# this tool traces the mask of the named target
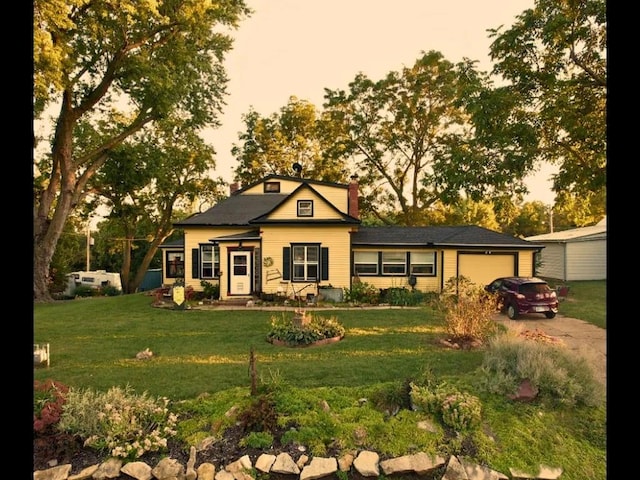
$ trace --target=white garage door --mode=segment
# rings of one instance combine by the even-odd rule
[[[485,285],[498,277],[514,275],[514,271],[515,259],[514,255],[508,254],[503,255],[493,254],[488,255],[484,254],[461,254],[458,258],[459,265],[458,266],[459,275],[470,278],[473,283],[480,285]]]

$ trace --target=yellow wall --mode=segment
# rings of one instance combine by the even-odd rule
[[[396,288],[412,288],[408,283],[408,276],[392,276],[386,275],[384,276],[361,276],[356,279],[361,282],[369,284],[379,289]],[[415,289],[425,292],[440,291],[438,274],[439,252],[436,252],[436,276],[416,276],[416,281]],[[395,251],[401,250],[408,252],[433,252],[433,250],[394,248],[387,249],[379,247],[365,248],[359,247],[353,251],[363,252]]]
[[[200,244],[210,243],[210,239],[223,235],[231,235],[246,232],[247,228],[214,229],[198,227],[200,228],[185,229],[184,235],[185,247],[185,287],[191,286],[197,291],[202,291],[202,286],[200,285],[201,279],[192,279],[192,248],[199,248]],[[221,280],[221,293],[227,278],[224,278],[229,270],[227,263],[227,257],[226,244],[222,244],[220,250],[220,269],[223,273],[223,277]],[[250,246],[250,242],[245,241],[242,245]],[[258,245],[255,241],[252,245]],[[218,282],[214,278],[213,282]]]
[[[263,227],[261,233],[262,241],[243,241],[243,247],[261,248],[261,264],[267,256],[273,261],[271,266],[260,265],[262,292],[269,294],[282,292],[291,294],[295,292],[317,294],[317,283],[300,290],[307,282],[296,283],[282,279],[283,247],[288,246],[292,243],[320,243],[321,247],[329,248],[329,281],[319,281],[320,286],[331,286],[338,288],[350,288],[352,280],[358,280],[380,289],[405,287],[410,288],[407,276],[363,276],[357,279],[351,279],[351,269],[350,232],[353,226],[303,225],[290,226],[270,225]],[[425,292],[439,292],[442,286],[451,278],[460,275],[458,250],[441,250],[436,252],[436,277],[417,276],[416,289]],[[213,229],[199,228],[185,229],[185,285],[198,291],[203,290],[199,279],[191,278],[192,248],[198,248],[200,243],[209,243],[210,239],[223,235],[230,235],[246,232],[247,228]],[[462,265],[466,272],[466,276],[476,276],[481,284],[487,283],[486,274],[495,277],[512,273],[500,270],[499,265],[510,262],[497,256],[512,252],[495,252],[496,260],[500,260],[494,273],[489,274],[483,256],[478,255],[479,263],[485,266],[477,268],[472,255],[465,257]],[[518,270],[514,275],[527,276],[533,275],[534,259],[534,252],[527,250],[517,251],[518,259]],[[236,243],[221,243],[220,248],[220,268],[222,272],[220,293],[222,299],[226,298],[228,263],[227,247],[235,247]],[[166,256],[163,255],[163,279],[165,284],[171,284],[175,280],[164,278]],[[358,251],[372,250],[377,251],[382,250],[378,247],[367,249],[358,247]],[[474,275],[478,269],[483,274]],[[295,198],[290,202],[295,205]]]
[[[535,255],[534,251],[529,250],[527,251],[519,251],[519,270],[517,273],[518,276],[534,276]]]
[[[344,213],[348,212],[348,191],[347,187],[337,187],[329,185],[311,183],[310,186],[326,199],[330,203]],[[274,179],[273,182],[280,182],[280,194],[289,194],[299,187],[302,181]],[[262,182],[242,192],[245,194],[264,194],[264,186]],[[309,190],[303,189],[308,195]]]
[[[297,289],[307,283],[298,284],[281,279],[275,279],[268,281],[270,271],[275,274],[277,269],[282,275],[283,256],[283,247],[288,246],[292,243],[314,243],[319,242],[321,247],[329,248],[329,280],[320,282],[321,286],[331,284],[336,287],[348,286],[350,282],[350,244],[349,233],[351,226],[318,226],[303,225],[299,226],[269,226],[263,228],[262,239],[262,258],[269,257],[273,260],[273,267],[263,267],[263,292],[268,293],[277,293],[278,288],[288,287],[290,293],[292,288]],[[305,293],[317,293],[315,286],[306,289]]]
[[[268,218],[276,220],[289,219],[295,219],[301,222],[310,221],[320,219],[337,219],[342,218],[341,215],[322,199],[309,190],[305,189],[290,197],[284,204],[279,206]],[[297,200],[313,200],[313,217],[297,217]]]
[[[443,250],[438,256],[438,268],[439,272],[442,272],[442,284],[445,284],[451,277],[455,277],[458,275],[457,268],[457,250]]]

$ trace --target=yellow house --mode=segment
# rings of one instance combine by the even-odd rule
[[[487,284],[497,276],[534,276],[534,256],[543,246],[476,226],[384,227],[362,227],[359,218],[357,175],[347,184],[325,182],[295,177],[272,175],[242,189],[233,184],[230,196],[213,207],[173,225],[185,232],[182,241],[163,244],[163,284],[170,285],[179,280],[196,291],[202,290],[201,280],[220,285],[220,300],[252,298],[273,295],[295,298],[315,296],[321,287],[350,288],[355,281],[365,282],[381,289],[403,287],[439,292],[450,277],[464,276],[479,284]]]

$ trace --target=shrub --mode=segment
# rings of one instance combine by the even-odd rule
[[[484,341],[496,332],[498,327],[493,318],[498,309],[497,297],[485,291],[483,287],[473,284],[465,276],[449,278],[435,305],[436,308],[444,313],[447,334],[456,341],[468,341],[476,339]]]
[[[204,298],[215,300],[219,299],[220,293],[220,288],[219,284],[212,283],[205,280],[201,280],[200,284],[203,288],[203,292]]]
[[[413,409],[437,416],[448,427],[460,432],[477,429],[481,421],[481,403],[478,398],[467,393],[460,392],[454,387],[444,382],[426,385],[410,384],[411,389],[410,394]]]
[[[99,295],[99,291],[98,290],[86,285],[78,285],[75,289],[73,293],[74,297],[90,297]]]
[[[395,287],[383,290],[380,294],[380,302],[387,303],[394,306],[413,306],[422,304],[424,302],[425,294],[418,290],[411,290],[405,287]]]
[[[459,432],[476,429],[480,424],[481,418],[481,403],[478,398],[470,394],[455,391],[446,396],[442,402],[441,407],[441,413],[444,424]]]
[[[128,385],[126,388],[113,387],[105,393],[95,392],[90,389],[82,390],[70,388],[68,392],[67,399],[59,424],[59,429],[79,436],[85,440],[85,445],[113,456],[133,460],[150,451],[161,451],[167,448],[167,438],[176,434],[174,428],[177,422],[177,417],[168,411],[168,399],[162,397],[155,399],[150,397],[145,393],[137,396]]]
[[[411,405],[410,392],[410,381],[406,381],[401,383],[397,382],[382,385],[380,388],[374,390],[371,395],[371,401],[377,410],[393,415],[394,415],[401,409],[410,409]]]
[[[380,293],[378,289],[369,283],[358,281],[354,281],[350,289],[348,288],[343,289],[345,302],[348,302],[360,304],[378,304],[380,299]]]
[[[279,316],[271,316],[271,329],[267,335],[267,340],[271,342],[278,340],[290,345],[308,345],[320,340],[324,339],[344,336],[345,330],[341,323],[334,317],[326,318],[319,316],[312,316],[308,323],[300,325],[294,323],[293,319],[286,312]]]
[[[57,424],[60,420],[69,387],[61,383],[51,380],[39,381],[34,379],[34,433],[38,434],[43,433]]]
[[[528,379],[531,384],[538,389],[540,397],[568,405],[577,405],[596,406],[604,402],[605,394],[604,386],[598,381],[593,369],[586,358],[576,354],[564,346],[530,340],[508,332],[491,339],[481,364],[479,382],[489,392],[507,395],[514,394],[523,380]]]
[[[106,285],[100,288],[100,290],[102,295],[107,296],[115,296],[119,295],[123,292],[122,291],[116,287],[112,285]]]

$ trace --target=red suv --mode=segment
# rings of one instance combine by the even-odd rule
[[[533,313],[542,313],[549,319],[554,318],[558,311],[558,300],[556,292],[549,286],[547,282],[539,278],[533,277],[501,277],[493,281],[489,284],[485,286],[485,290],[491,293],[495,293],[499,296],[501,307],[501,311],[506,311],[507,316],[511,319],[517,319],[519,315]]]

